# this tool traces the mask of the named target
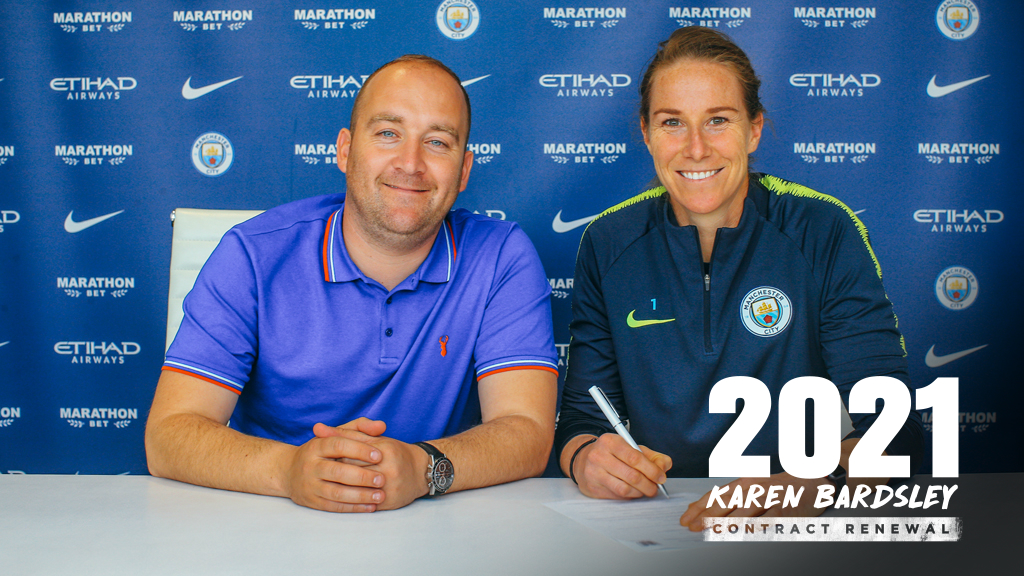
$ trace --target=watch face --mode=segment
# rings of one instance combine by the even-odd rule
[[[432,480],[436,491],[443,493],[447,491],[452,485],[454,477],[454,471],[451,462],[446,458],[442,458],[435,462],[432,473]]]

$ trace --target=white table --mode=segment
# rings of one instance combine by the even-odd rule
[[[962,475],[950,510],[926,514],[964,517],[964,536],[960,543],[703,543],[696,550],[634,551],[545,507],[543,503],[582,497],[568,479],[534,479],[434,499],[422,499],[401,510],[352,516],[318,512],[292,504],[289,500],[202,488],[146,476],[0,476],[0,572],[5,574],[389,574],[637,575],[704,573],[704,574],[976,574],[981,569],[1010,566],[1011,550],[1020,550],[1024,474]],[[669,492],[705,491],[717,482],[708,479],[672,479],[668,483]],[[1017,554],[1013,554],[1015,571],[1021,569]],[[905,512],[881,511],[885,515],[906,515]]]

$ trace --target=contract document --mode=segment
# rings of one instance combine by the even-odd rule
[[[652,498],[624,501],[591,499],[558,501],[544,504],[549,508],[585,526],[638,551],[683,549],[702,545],[704,541],[702,533],[692,532],[678,523],[689,504],[703,495],[694,493],[674,493],[670,500],[659,496]]]

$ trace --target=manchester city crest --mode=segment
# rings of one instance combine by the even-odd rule
[[[437,26],[442,33],[449,38],[458,40],[467,38],[475,32],[479,24],[480,17],[479,10],[472,0],[445,0],[438,8],[436,15]]]
[[[195,141],[192,147],[192,161],[196,169],[205,175],[212,177],[221,175],[230,168],[233,160],[233,148],[229,140],[219,133],[210,132],[202,135]]]
[[[936,23],[940,31],[949,38],[955,40],[963,40],[974,34],[979,24],[980,14],[976,5],[970,0],[945,0],[940,5],[936,14]]]
[[[777,335],[786,329],[790,323],[793,315],[791,302],[787,295],[777,288],[765,286],[761,286],[752,290],[742,299],[740,307],[740,316],[745,327],[752,333],[761,337],[769,337]]]
[[[944,270],[936,279],[935,288],[936,297],[943,306],[952,310],[961,310],[970,306],[978,295],[978,282],[976,277],[969,269],[959,266],[953,266]]]

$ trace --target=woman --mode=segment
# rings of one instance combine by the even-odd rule
[[[767,384],[775,400],[783,384],[799,376],[820,376],[836,383],[846,403],[851,386],[867,376],[890,376],[909,383],[902,339],[863,225],[841,201],[781,179],[747,172],[749,155],[757,149],[764,122],[758,80],[746,55],[726,35],[703,27],[681,28],[662,44],[641,81],[640,125],[661,185],[605,211],[584,232],[576,267],[569,363],[555,445],[562,469],[587,496],[605,498],[653,497],[666,476],[708,477],[708,457],[736,416],[708,413],[709,390],[719,381],[730,376],[752,376]],[[807,486],[810,493],[827,479],[802,480],[779,472],[776,406],[745,453],[771,455],[772,477],[736,482]],[[587,391],[593,385],[602,387],[643,448],[643,456],[615,435]],[[911,454],[911,471],[917,470],[923,451],[921,418],[913,411],[886,454]],[[876,416],[859,414],[854,421],[855,430],[843,441],[840,472],[846,468],[849,453]],[[706,494],[680,521],[700,530],[701,516],[729,514],[716,506],[706,510]],[[813,498],[803,497],[799,510],[773,508],[769,513],[813,514]]]

